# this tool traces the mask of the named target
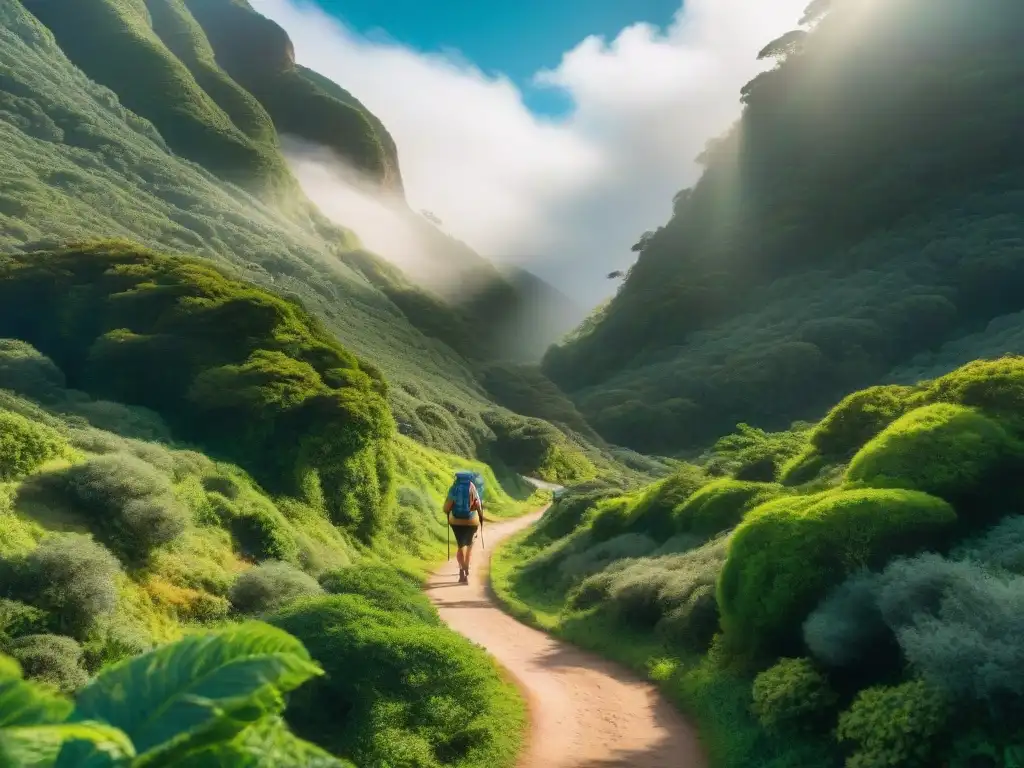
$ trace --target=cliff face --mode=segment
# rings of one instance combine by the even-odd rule
[[[760,56],[777,64],[742,89],[743,117],[728,134],[710,143],[701,160],[706,169],[696,185],[677,194],[672,220],[637,243],[641,253],[616,298],[569,341],[548,351],[544,367],[607,438],[645,449],[682,450],[729,432],[737,421],[782,428],[792,419],[815,417],[842,394],[888,378],[893,367],[948,370],[963,362],[963,351],[943,362],[942,346],[968,336],[977,352],[1021,351],[1016,340],[997,350],[978,336],[994,318],[1021,310],[1024,166],[1018,127],[1024,123],[1024,62],[1018,42],[1024,35],[1024,9],[1006,0],[863,0],[813,2],[799,29],[767,45]]]

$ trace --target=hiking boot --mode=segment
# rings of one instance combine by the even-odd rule
[[[464,584],[468,583],[468,572],[465,570],[460,568],[459,581],[460,584]]]

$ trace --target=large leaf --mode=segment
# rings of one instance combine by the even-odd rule
[[[244,730],[231,741],[193,753],[177,764],[189,768],[354,768],[351,763],[341,760],[318,747],[295,736],[279,717],[269,717],[261,720]]]
[[[304,646],[294,637],[268,625],[254,622],[214,634],[195,635],[119,664],[107,670],[78,693],[75,719],[103,720],[121,729],[130,737],[140,755],[198,736],[226,717],[237,719],[240,728],[258,717],[260,710],[274,709],[281,699],[277,692],[287,692],[322,671],[311,660]]]
[[[49,768],[56,765],[60,768],[118,768],[129,765],[135,753],[133,746],[125,734],[112,726],[91,722],[76,722],[44,725],[22,726],[0,730],[0,765],[22,768]]]
[[[72,705],[69,700],[37,684],[21,679],[21,671],[17,663],[8,657],[0,656],[0,730],[17,726],[30,726],[62,722],[72,710]]]

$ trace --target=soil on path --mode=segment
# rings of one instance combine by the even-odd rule
[[[654,687],[612,663],[571,646],[516,621],[498,607],[487,585],[487,566],[492,550],[501,540],[538,520],[540,512],[506,523],[485,526],[486,549],[482,549],[478,538],[474,550],[470,584],[458,585],[458,567],[454,558],[432,575],[426,591],[447,624],[491,653],[516,681],[527,698],[530,714],[530,728],[518,768],[704,768],[707,764],[694,729],[658,693]]]

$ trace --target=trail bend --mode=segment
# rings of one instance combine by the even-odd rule
[[[458,567],[454,558],[433,573],[426,590],[446,624],[491,653],[517,683],[528,701],[530,728],[517,768],[706,768],[707,763],[693,727],[649,684],[608,661],[578,649],[517,621],[500,609],[488,586],[488,565],[493,548],[503,539],[536,522],[544,510],[509,522],[488,524],[485,529],[486,549],[482,549],[478,538],[473,554],[471,583],[458,585]]]

